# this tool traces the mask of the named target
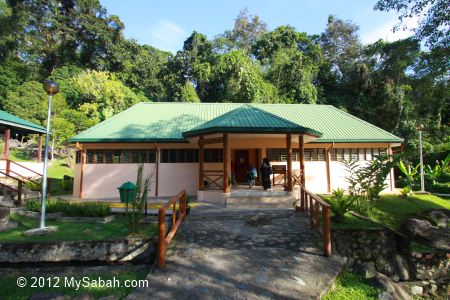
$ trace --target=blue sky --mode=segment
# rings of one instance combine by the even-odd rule
[[[364,43],[370,43],[382,38],[391,41],[409,36],[410,32],[391,32],[392,26],[397,23],[397,17],[395,13],[382,12],[372,10],[376,0],[253,0],[246,1],[232,0],[213,1],[201,0],[187,0],[181,1],[163,0],[100,0],[110,14],[117,14],[125,25],[125,35],[129,38],[133,38],[143,44],[148,44],[163,50],[175,52],[182,48],[184,40],[195,30],[207,35],[211,39],[228,29],[232,29],[234,20],[241,9],[248,8],[251,14],[257,14],[268,26],[269,30],[288,24],[300,31],[304,31],[310,34],[317,34],[323,32],[327,21],[328,15],[333,14],[342,19],[351,20],[360,26],[360,37]]]

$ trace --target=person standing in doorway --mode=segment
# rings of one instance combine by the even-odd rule
[[[264,158],[261,166],[262,182],[262,183],[264,190],[270,189],[271,187],[271,183],[270,176],[272,173],[272,168],[268,159],[266,158]]]
[[[249,188],[253,187],[255,185],[255,181],[257,177],[257,169],[251,165],[250,164],[247,174],[248,178]]]

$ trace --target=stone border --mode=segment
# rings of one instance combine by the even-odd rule
[[[69,217],[63,216],[63,214],[59,212],[55,213],[46,213],[46,220],[53,220],[66,222],[83,223],[98,223],[105,224],[115,220],[115,215],[111,215],[104,217]],[[25,210],[17,210],[11,213],[16,213],[20,215],[32,218],[40,218],[41,214],[38,212],[29,211]]]
[[[154,238],[123,238],[121,239],[98,240],[80,241],[48,242],[6,242],[0,243],[0,263],[31,263],[54,262],[71,262],[75,261],[84,262],[126,262],[140,260],[150,263],[155,256],[156,248]]]

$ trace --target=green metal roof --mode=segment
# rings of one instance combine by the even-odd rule
[[[11,114],[2,110],[0,110],[0,124],[4,125],[5,126],[15,128],[19,130],[24,131],[28,133],[45,133],[46,129],[43,127],[21,118]]]
[[[197,136],[203,134],[208,134],[221,132],[228,133],[243,133],[247,132],[254,133],[308,133],[318,137],[322,135],[321,133],[309,128],[304,127],[268,112],[252,106],[248,104],[246,104],[217,117],[211,120],[183,133],[183,137],[188,137]]]
[[[142,102],[82,132],[69,140],[69,142],[182,142],[187,140],[183,137],[183,133],[197,128],[212,120],[244,106],[254,108],[262,112],[266,112],[271,115],[270,122],[275,122],[276,117],[283,119],[283,122],[291,122],[301,127],[307,128],[322,133],[321,137],[313,142],[383,142],[400,143],[402,139],[382,129],[329,105],[297,104],[274,104],[212,103],[185,103],[179,102],[171,103],[149,102]],[[244,115],[247,110],[243,110],[239,115]]]

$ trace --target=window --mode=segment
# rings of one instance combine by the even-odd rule
[[[376,156],[383,155],[387,155],[387,149],[383,148],[380,149],[376,148],[350,148],[352,149],[344,148],[346,149],[340,148],[335,149],[331,149],[331,160],[334,161],[352,160],[353,161],[362,161],[366,160],[368,161],[375,160]],[[319,151],[319,161],[321,156]]]
[[[152,149],[121,150],[99,149],[87,150],[87,164],[122,163],[156,163],[156,150]],[[78,152],[77,154],[77,163],[81,163],[81,152],[80,154],[80,158],[78,161]]]
[[[198,162],[198,149],[161,149],[161,158],[160,162],[163,163],[191,163]],[[207,150],[205,148],[205,156],[206,154]]]
[[[207,162],[223,162],[223,149],[205,149],[204,152],[204,161]]]
[[[76,164],[80,164],[81,162],[81,151],[79,150],[77,151],[76,152],[76,157],[75,155]]]
[[[287,162],[287,149],[283,148],[266,148],[266,157],[272,162]],[[321,148],[315,148],[313,149],[304,149],[304,161],[325,161],[325,149]],[[300,161],[300,156],[299,149],[292,149],[292,161]]]

